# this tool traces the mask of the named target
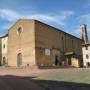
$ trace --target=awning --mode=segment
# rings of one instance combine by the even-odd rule
[[[66,56],[69,55],[75,55],[75,53],[73,52],[67,52],[63,54]]]

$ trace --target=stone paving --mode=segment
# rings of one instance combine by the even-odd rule
[[[70,69],[36,69],[26,68],[22,69],[24,68],[19,69],[15,68],[0,68],[0,90],[90,90],[90,71],[89,67],[88,69],[83,68],[85,69],[79,68],[74,69],[72,68],[73,69],[68,68]]]

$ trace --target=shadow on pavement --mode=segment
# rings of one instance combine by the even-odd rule
[[[0,90],[90,90],[90,84],[77,83],[71,82],[58,81],[44,80],[40,80],[34,79],[37,77],[23,77],[17,76],[8,75],[4,76],[0,76]]]

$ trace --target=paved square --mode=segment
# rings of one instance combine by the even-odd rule
[[[81,69],[83,68],[76,68],[60,69],[34,69],[28,68],[24,69],[6,68],[0,68],[0,90],[90,90],[90,70],[88,67],[87,69],[85,68]]]

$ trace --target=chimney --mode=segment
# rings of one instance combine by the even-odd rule
[[[80,27],[81,35],[81,39],[83,40],[85,44],[88,43],[89,43],[87,32],[87,26],[84,24],[83,23]]]

